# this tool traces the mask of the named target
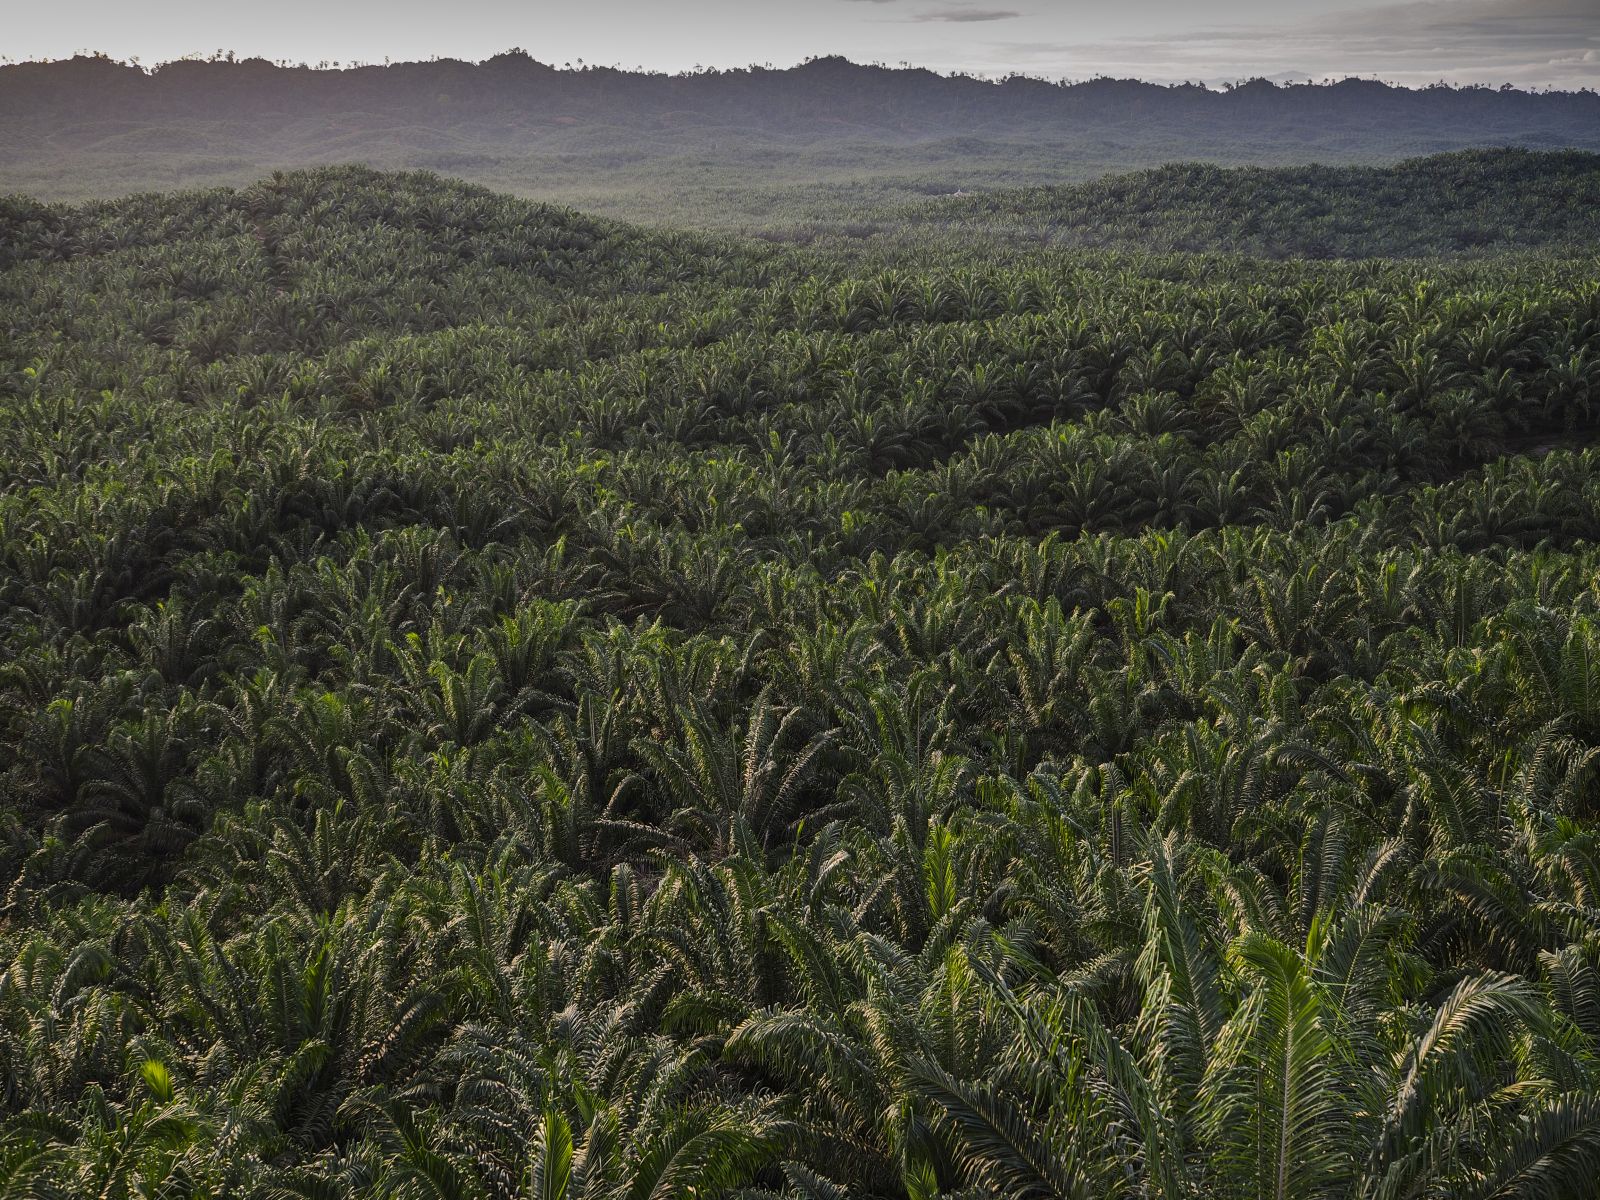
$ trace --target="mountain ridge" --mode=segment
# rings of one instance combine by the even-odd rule
[[[681,74],[644,73],[609,67],[560,68],[511,51],[476,63],[456,59],[326,68],[274,63],[261,59],[179,59],[150,69],[96,55],[0,66],[0,98],[15,119],[66,109],[79,117],[104,110],[125,119],[180,112],[202,92],[217,115],[227,115],[229,100],[252,107],[269,100],[281,116],[322,110],[326,105],[364,105],[383,112],[470,108],[493,111],[520,104],[605,101],[621,112],[700,111],[732,118],[791,124],[859,113],[849,106],[871,100],[880,114],[916,121],[923,128],[943,128],[937,117],[979,121],[1216,114],[1236,117],[1389,114],[1436,117],[1449,107],[1479,119],[1545,123],[1600,115],[1600,96],[1592,92],[1539,92],[1481,87],[1409,88],[1356,77],[1325,83],[1277,83],[1261,78],[1218,91],[1195,84],[1170,85],[1105,77],[1065,83],[1019,75],[997,80],[851,62],[841,57],[816,58],[789,68],[749,67]]]

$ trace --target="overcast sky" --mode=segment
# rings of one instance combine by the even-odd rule
[[[12,59],[62,57],[86,49],[153,62],[224,49],[275,59],[377,62],[443,56],[478,59],[517,45],[545,62],[587,62],[672,70],[769,62],[781,66],[822,54],[995,75],[1016,71],[1052,77],[1132,76],[1156,80],[1365,75],[1414,84],[1440,80],[1570,88],[1600,86],[1600,0],[1424,0],[1388,5],[1366,0],[629,0],[70,0],[10,0],[1,50]]]

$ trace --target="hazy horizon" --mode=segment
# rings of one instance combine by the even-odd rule
[[[333,64],[455,58],[479,61],[514,46],[555,65],[584,63],[671,72],[768,64],[781,67],[823,55],[987,76],[1019,73],[1056,78],[1133,77],[1159,82],[1368,76],[1413,85],[1442,81],[1572,89],[1600,86],[1600,3],[1595,0],[1424,0],[1378,5],[1368,0],[1231,0],[1194,6],[1171,0],[1131,0],[1116,6],[1019,0],[823,0],[805,7],[771,0],[679,0],[650,4],[634,0],[596,0],[578,9],[541,3],[514,7],[497,0],[462,0],[446,13],[408,0],[384,6],[365,0],[334,4],[289,0],[268,9],[177,0],[140,12],[102,0],[63,0],[18,14],[6,43],[12,61],[62,58],[92,52],[148,63],[231,50],[241,57]]]

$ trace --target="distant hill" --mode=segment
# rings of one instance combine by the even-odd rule
[[[1196,163],[1176,164],[1075,185],[1038,187],[938,199],[897,211],[884,228],[938,228],[1033,240],[1074,247],[1235,252],[1259,257],[1368,258],[1545,249],[1600,251],[1600,155],[1581,151],[1545,152],[1504,149],[1445,154],[1379,167],[1224,168]]]
[[[1600,140],[1593,123],[1600,114],[1600,97],[1589,93],[1533,93],[1484,87],[1409,89],[1353,79],[1327,85],[1253,82],[1224,91],[1107,78],[1064,85],[1022,76],[995,82],[916,69],[859,65],[835,56],[784,69],[752,68],[678,75],[628,72],[606,67],[560,70],[520,53],[506,53],[477,64],[453,60],[327,69],[272,64],[263,60],[173,61],[150,71],[103,57],[82,56],[51,63],[21,63],[0,68],[0,99],[14,120],[53,114],[77,122],[193,116],[260,121],[346,113],[419,117],[448,128],[509,116],[524,130],[565,119],[593,125],[624,118],[656,131],[708,126],[843,136],[855,131],[902,138],[954,132],[1000,132],[1014,125],[1093,120],[1112,127],[1179,120],[1218,123],[1241,131],[1275,127],[1287,132],[1308,119],[1344,126],[1380,116],[1410,131],[1460,138],[1495,136],[1523,140]],[[1298,129],[1309,142],[1334,132]]]
[[[392,332],[395,326],[458,324],[474,318],[504,320],[507,309],[595,293],[645,295],[698,282],[719,286],[715,239],[689,232],[646,230],[556,207],[522,201],[428,172],[384,173],[358,165],[277,173],[246,188],[140,195],[71,206],[0,194],[0,271],[33,265],[49,271],[70,262],[86,276],[77,293],[91,297],[133,279],[148,292],[144,312],[154,314],[162,294],[187,305],[230,296],[249,323],[280,307],[289,279],[340,280],[338,288],[320,293],[324,304],[336,304],[360,333]],[[288,322],[299,338],[317,342],[327,333],[311,308]],[[765,249],[751,241],[745,251],[759,260]]]
[[[557,199],[613,215],[715,224],[782,224],[791,217],[940,192],[1081,179],[1180,159],[1269,164],[1380,162],[1449,150],[1503,145],[1600,150],[1600,95],[1471,88],[1402,89],[1371,81],[1286,85],[1261,80],[1226,91],[1105,79],[1067,85],[1023,78],[994,82],[821,58],[788,70],[756,68],[673,76],[593,68],[561,71],[517,52],[474,64],[452,60],[332,69],[280,66],[259,60],[179,61],[148,71],[98,56],[0,67],[0,189],[62,200],[251,180],[270,169],[353,160],[385,168],[430,167],[537,198]]]

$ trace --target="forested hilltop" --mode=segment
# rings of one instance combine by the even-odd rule
[[[0,210],[0,1192],[27,1196],[614,1198],[1580,1197],[1600,1171],[1600,449],[1600,288],[1591,259],[1541,253],[1434,262],[1274,262],[1234,255],[1094,253],[966,239],[788,244],[653,233],[424,176],[344,168],[278,175],[249,187],[63,208],[12,198]]]
[[[0,66],[0,190],[71,200],[216,183],[245,184],[273,169],[360,160],[378,168],[434,168],[536,198],[561,200],[620,217],[722,226],[773,226],[800,214],[832,213],[843,202],[1082,179],[1182,159],[1265,164],[1384,162],[1447,150],[1499,146],[1600,149],[1600,97],[1590,93],[1533,93],[1485,87],[1408,89],[1365,80],[1281,86],[1262,80],[1224,91],[1107,79],[1062,84],[1020,77],[995,82],[823,58],[788,69],[754,68],[666,76],[597,66],[561,70],[514,51],[477,64],[454,60],[324,69],[228,58],[171,62],[149,70],[99,57]]]
[[[884,214],[873,232],[925,237],[930,229],[944,228],[959,235],[1012,238],[1064,247],[1234,252],[1269,258],[1337,258],[1418,257],[1540,249],[1592,256],[1600,251],[1600,155],[1583,152],[1501,149],[1432,156],[1388,166],[1369,166],[1227,169],[1205,164],[1175,164],[1084,184],[996,192],[926,201]]]

